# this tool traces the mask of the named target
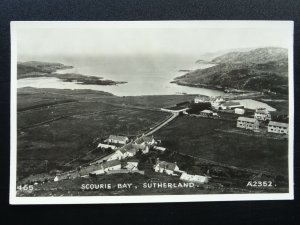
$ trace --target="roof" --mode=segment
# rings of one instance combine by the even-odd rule
[[[112,161],[107,161],[102,164],[103,168],[114,167],[112,166],[120,165],[121,164],[120,160],[110,160]]]
[[[136,148],[132,148],[128,150],[127,151],[127,152],[134,153],[134,155],[137,151],[137,149]]]
[[[175,169],[177,165],[174,163],[167,162],[163,161],[162,161],[158,163],[159,166],[168,170],[174,170]]]
[[[124,136],[110,135],[109,138],[110,139],[121,141],[127,141],[128,139],[128,137]]]
[[[143,136],[142,139],[146,142],[152,142],[154,138],[152,137],[154,136]]]
[[[242,117],[238,117],[237,121],[238,120],[241,120],[242,121],[254,123],[256,121],[258,121],[254,118]]]
[[[201,113],[213,113],[213,111],[209,110],[205,110],[201,111]]]
[[[142,144],[144,142],[152,142],[154,140],[153,136],[143,136],[137,140],[136,143],[138,144]]]
[[[231,106],[240,105],[240,102],[236,102],[228,101],[230,102],[226,102],[221,105],[225,106]]]
[[[286,123],[277,122],[273,121],[270,121],[268,125],[271,126],[275,126],[288,128],[288,124]]]
[[[255,113],[264,114],[269,114],[269,111],[265,108],[257,108],[255,112]]]

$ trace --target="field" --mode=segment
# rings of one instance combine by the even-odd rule
[[[117,97],[108,93],[85,90],[67,90],[24,88],[18,90],[18,122],[17,177],[19,182],[32,175],[45,174],[54,176],[57,170],[64,171],[72,169],[106,154],[107,152],[96,149],[97,143],[111,134],[127,135],[131,138],[143,133],[166,118],[171,114],[158,110],[162,107],[175,105],[181,102],[190,101],[194,96],[186,95],[158,96]],[[232,170],[232,166],[266,172],[286,177],[288,172],[287,140],[270,136],[266,137],[260,134],[256,135],[252,131],[238,130],[235,122],[238,115],[220,112],[221,119],[211,119],[184,115],[177,118],[154,134],[154,138],[162,141],[162,146],[167,147],[167,153],[159,156],[151,155],[140,161],[142,167],[146,163],[159,157],[163,160],[177,162],[181,169],[197,174],[207,173],[208,168],[215,172],[220,169],[225,174],[217,176],[227,182],[235,182],[231,187],[243,188],[237,192],[243,192],[244,182],[254,174],[258,175],[260,172],[252,172]],[[131,175],[112,175],[97,178],[97,181],[114,183],[131,181],[136,179],[136,183],[148,182],[148,178],[156,178],[162,182],[169,181],[165,176],[161,177],[148,171],[145,176]],[[61,182],[62,187],[66,186],[68,190],[72,190],[71,186],[76,184],[73,195],[90,195],[90,192],[82,193],[79,183],[85,181],[80,178],[79,180]],[[120,194],[133,194],[144,193],[143,189],[125,191]],[[191,193],[208,193],[206,189],[197,189]],[[45,190],[40,190],[40,194],[47,192],[46,188],[56,184],[45,184]],[[184,193],[184,190],[174,190],[169,193]],[[159,190],[149,190],[149,193],[159,194]],[[214,189],[214,193],[218,193],[219,188],[209,187]],[[214,161],[209,167],[206,162]],[[114,194],[115,191],[102,193]],[[286,188],[285,182],[281,187]],[[64,192],[57,190],[57,194]],[[254,112],[249,112],[251,117]],[[217,180],[215,182],[225,183]]]
[[[254,136],[252,132],[244,133],[234,133],[229,131],[235,130],[235,122],[231,121],[217,120],[184,116],[176,119],[160,130],[154,135],[156,139],[161,139],[163,145],[172,150],[182,153],[238,167],[259,170],[287,176],[288,170],[288,147],[287,140],[282,140],[271,138],[266,138],[262,136]]]
[[[110,96],[105,93],[97,92],[77,95],[77,92],[62,90],[55,90],[27,89],[25,95],[22,89],[18,94],[18,108],[20,109],[17,117],[18,121],[17,164],[17,178],[21,179],[30,175],[34,174],[54,171],[58,169],[62,170],[69,169],[63,167],[67,162],[95,148],[98,140],[105,138],[111,134],[134,136],[142,133],[158,122],[165,119],[169,114],[163,112],[139,108],[139,109],[125,107],[121,105],[111,105],[103,103],[99,100],[110,98],[112,99],[117,97]],[[92,156],[86,157],[86,159],[98,156],[101,152],[95,152]]]

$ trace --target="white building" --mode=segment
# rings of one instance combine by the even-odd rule
[[[268,121],[266,120],[270,121],[271,119],[271,115],[269,111],[267,109],[263,108],[259,108],[257,109],[256,110],[254,115],[254,119],[255,117],[257,120],[264,121]]]
[[[211,99],[209,98],[211,97],[205,96],[198,96],[194,98],[194,103],[209,103]]]
[[[158,146],[154,146],[153,149],[163,152],[167,149],[166,148]]]
[[[219,97],[211,98],[211,105],[213,108],[218,110],[221,104],[224,103],[225,103],[224,97],[223,99],[221,96],[217,96]]]
[[[109,158],[107,158],[107,161],[120,160],[124,159],[125,157],[124,152],[121,150],[117,150],[117,151],[112,154],[111,154]]]
[[[153,166],[155,172],[164,173],[166,173],[168,175],[173,175],[175,171],[179,172],[180,171],[179,168],[176,163],[172,163],[164,161],[161,161],[157,160],[157,162],[154,166],[154,168]]]
[[[237,122],[237,127],[240,128],[248,129],[252,130],[259,129],[259,124],[258,120],[254,118],[242,117],[238,117]]]
[[[136,143],[136,144],[143,145],[151,145],[151,146],[155,144],[155,138],[154,140],[153,136],[143,136],[137,140]]]
[[[273,121],[270,121],[268,125],[268,132],[282,134],[288,134],[288,126],[290,126],[286,123],[277,122]]]
[[[112,145],[105,144],[99,143],[97,147],[100,148],[108,149],[111,148],[112,150],[116,149],[116,146]]]
[[[244,106],[239,102],[227,101],[229,102],[222,103],[220,106],[220,108],[223,110],[227,110],[225,109],[229,110],[237,108],[244,108]]]
[[[124,136],[110,135],[108,139],[108,143],[121,144],[125,144],[129,141],[128,137]]]
[[[191,175],[186,173],[182,173],[181,177],[180,175],[180,180],[181,180],[194,183],[204,184],[208,183],[208,177],[204,176],[196,175]]]
[[[139,160],[137,159],[131,159],[127,160],[127,165],[124,167],[127,168],[129,170],[138,170],[138,168]]]
[[[89,173],[90,174],[98,175],[100,174],[104,174],[106,172],[113,170],[120,170],[121,168],[121,162],[118,160],[111,160],[113,161],[109,161],[102,163],[100,168]]]
[[[235,114],[242,115],[244,115],[245,111],[245,109],[239,108],[235,108],[234,110]]]

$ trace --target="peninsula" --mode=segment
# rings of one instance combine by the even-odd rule
[[[65,82],[73,82],[84,85],[114,85],[128,83],[124,81],[119,81],[107,80],[103,79],[103,77],[83,75],[84,74],[70,73],[62,73],[64,74],[57,73],[57,70],[72,69],[74,66],[69,66],[59,63],[53,63],[34,61],[30,61],[26,62],[19,62],[17,65],[17,78],[20,79],[30,78],[43,77],[54,77],[59,79]]]

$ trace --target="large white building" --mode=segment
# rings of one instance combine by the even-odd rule
[[[240,128],[254,130],[259,128],[259,124],[258,120],[254,118],[242,117],[238,117],[237,122],[237,127]]]
[[[121,144],[125,144],[129,141],[128,137],[124,136],[110,135],[108,139],[108,143]]]
[[[288,134],[288,124],[286,123],[277,122],[273,121],[270,121],[268,125],[268,132],[282,134]]]
[[[198,96],[194,98],[194,103],[209,103],[211,101],[210,97],[206,96]]]
[[[180,181],[181,180],[189,182],[203,184],[208,183],[208,177],[199,175],[191,175],[184,172],[180,177]]]

